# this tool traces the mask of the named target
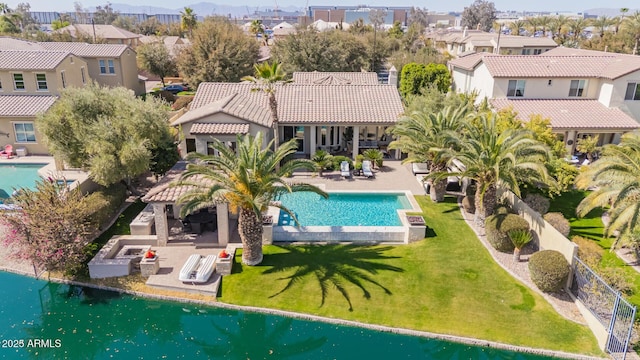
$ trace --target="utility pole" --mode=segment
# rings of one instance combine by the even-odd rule
[[[96,34],[95,25],[93,17],[91,17],[91,21],[93,32],[93,38],[95,44],[97,40],[96,38]]]

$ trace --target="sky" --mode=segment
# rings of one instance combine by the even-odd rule
[[[419,0],[314,0],[237,0],[233,2],[228,0],[200,0],[175,2],[175,0],[111,0],[110,3],[123,3],[135,5],[164,7],[170,9],[179,9],[192,3],[207,2],[221,4],[267,8],[273,8],[277,2],[277,7],[294,6],[301,7],[317,5],[339,5],[346,6],[362,4],[373,6],[414,6],[436,11],[461,11],[474,0],[423,1]],[[579,12],[586,9],[601,8],[608,8],[619,9],[624,7],[634,9],[640,7],[637,0],[611,0],[607,1],[597,0],[573,0],[569,1],[547,0],[524,1],[504,0],[494,0],[493,2],[497,10],[502,11],[512,10],[519,11],[527,10],[532,11],[568,11]],[[32,11],[72,11],[75,0],[0,0],[13,8],[19,3],[29,2]],[[106,4],[108,0],[80,0],[81,5],[85,8]]]

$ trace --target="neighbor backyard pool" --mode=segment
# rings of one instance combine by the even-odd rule
[[[0,164],[0,201],[3,199],[9,198],[15,189],[22,188],[27,188],[32,189],[35,187],[36,181],[40,179],[38,172],[39,169],[47,164]]]
[[[406,194],[401,192],[393,193],[368,193],[346,192],[330,192],[327,200],[314,193],[306,192],[298,192],[284,195],[278,200],[294,213],[301,226],[399,226],[403,225],[396,211],[400,209],[413,209]],[[281,211],[278,221],[278,226],[296,226],[294,222],[287,213]]]

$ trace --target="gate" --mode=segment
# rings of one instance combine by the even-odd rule
[[[623,298],[619,292],[611,287],[591,269],[578,258],[574,256],[573,275],[573,279],[571,291],[589,310],[607,330],[608,335],[605,350],[615,359],[625,359],[633,327],[636,312],[636,308]]]

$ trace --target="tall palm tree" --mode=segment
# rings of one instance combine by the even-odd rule
[[[623,24],[624,29],[630,33],[634,38],[635,42],[633,50],[633,55],[636,55],[638,52],[638,47],[640,40],[640,11],[635,11],[633,14],[625,18]]]
[[[457,108],[447,107],[436,114],[416,111],[406,116],[401,117],[397,123],[391,130],[396,139],[388,145],[390,149],[398,149],[409,155],[402,163],[420,163],[425,162],[430,165],[430,172],[434,173],[446,171],[448,162],[452,156],[451,152],[443,152],[438,156],[438,149],[449,149],[453,143],[452,133],[456,133],[462,128],[468,108],[465,104]],[[443,201],[447,180],[443,178],[434,182],[430,189],[430,194],[433,201]]]
[[[600,38],[604,37],[605,32],[608,31],[609,27],[615,24],[615,20],[606,16],[607,15],[604,15],[599,17],[593,21],[593,25],[597,30],[598,28]]]
[[[552,36],[553,36],[554,39],[563,38],[566,30],[566,28],[569,22],[569,20],[566,16],[562,15],[559,15],[553,19],[550,25],[550,26],[553,32]]]
[[[526,25],[527,24],[523,21],[519,20],[515,20],[509,24],[509,27],[511,31],[511,35],[519,36],[520,34],[520,29],[524,28]]]
[[[195,210],[212,206],[221,201],[227,201],[231,210],[239,212],[238,231],[243,244],[242,260],[245,265],[258,265],[263,260],[262,245],[262,214],[270,205],[279,207],[295,219],[295,215],[288,208],[271,202],[281,194],[302,191],[310,191],[328,197],[326,193],[313,185],[305,184],[288,184],[283,177],[297,169],[315,170],[315,164],[307,159],[294,159],[284,162],[278,171],[275,166],[297,150],[297,141],[293,139],[283,144],[275,151],[270,150],[271,142],[264,148],[262,132],[255,137],[249,135],[237,137],[237,153],[220,140],[214,139],[210,147],[218,152],[219,156],[214,156],[195,153],[188,154],[188,159],[194,159],[195,163],[190,163],[177,185],[192,186],[191,190],[178,199],[178,204],[182,204],[181,215],[185,216]]]
[[[542,31],[543,31],[543,35],[541,36],[545,37],[548,29],[549,29],[553,19],[551,17],[547,16],[540,16],[538,20],[538,24]]]
[[[279,135],[278,126],[279,122],[278,111],[278,106],[276,96],[276,85],[280,83],[283,84],[289,83],[293,80],[286,79],[287,75],[282,69],[279,63],[275,62],[271,63],[265,62],[254,66],[255,72],[254,76],[246,76],[242,78],[242,81],[247,81],[261,85],[253,90],[258,91],[263,91],[268,97],[273,129],[274,150],[277,150],[279,145]]]
[[[184,11],[180,11],[181,19],[181,29],[188,32],[191,39],[193,29],[197,26],[197,16],[194,12],[192,8],[186,7],[185,6]]]
[[[573,40],[577,43],[580,37],[581,39],[582,35],[582,34],[586,27],[590,26],[590,21],[583,18],[578,18],[571,21],[570,21],[568,25],[570,30],[573,34]]]
[[[586,171],[580,174],[576,180],[576,184],[579,188],[584,189],[595,187],[595,191],[591,192],[577,207],[577,214],[582,217],[595,208],[605,208],[610,206],[610,221],[605,230],[605,235],[609,235],[615,231],[619,231],[624,235],[640,228],[640,132],[623,134],[619,145],[608,144],[603,147],[602,154],[599,160],[588,167]],[[617,239],[610,248],[614,249],[618,242]]]
[[[249,30],[252,35],[257,36],[257,34],[261,34],[264,35],[264,28],[261,20],[255,19],[257,20],[253,20],[250,24],[250,27]]]
[[[499,131],[498,115],[494,113],[485,113],[478,116],[471,113],[461,134],[454,135],[454,140],[459,150],[451,152],[452,147],[436,149],[439,155],[444,154],[448,158],[455,158],[464,165],[464,169],[456,173],[441,172],[430,176],[438,177],[455,176],[465,177],[476,181],[476,190],[475,197],[476,213],[482,218],[493,214],[497,200],[497,187],[499,186],[512,191],[520,197],[519,183],[524,182],[530,183],[535,182],[544,183],[550,181],[545,164],[549,159],[549,148],[533,138],[529,130],[522,128],[509,128]]]
[[[531,32],[532,37],[533,36],[537,30],[539,26],[539,18],[537,17],[530,17],[532,18],[527,18],[526,21],[528,27]]]

